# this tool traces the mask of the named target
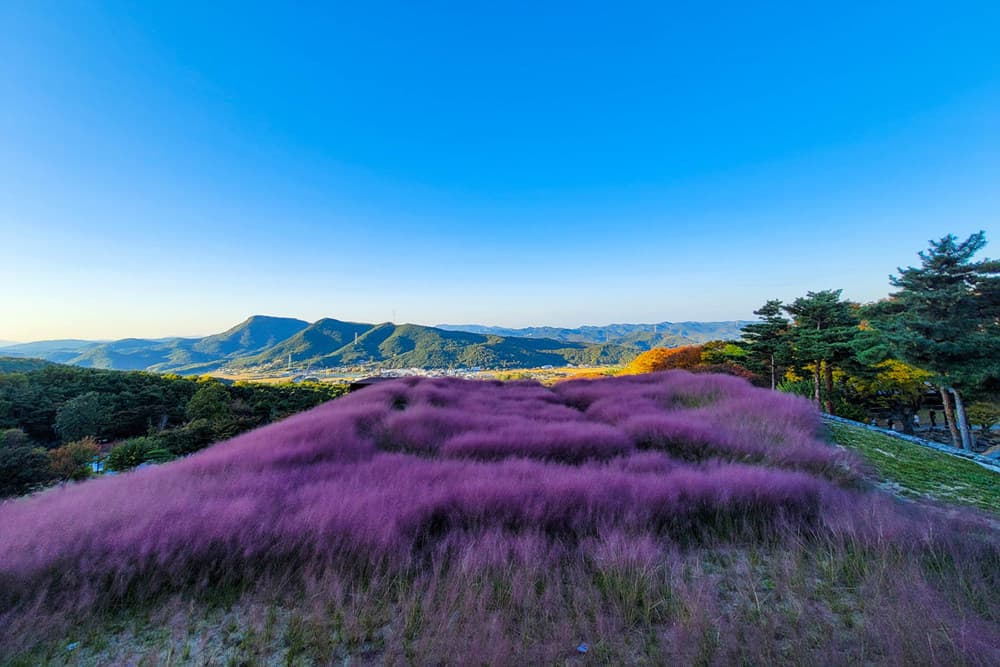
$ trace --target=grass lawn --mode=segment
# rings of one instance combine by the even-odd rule
[[[880,479],[896,488],[901,495],[928,498],[952,504],[968,505],[1000,514],[1000,475],[971,462],[883,434],[844,424],[829,424],[828,428],[834,442],[859,452],[874,469]]]

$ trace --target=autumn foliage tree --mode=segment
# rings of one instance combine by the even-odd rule
[[[49,452],[50,468],[54,477],[61,480],[79,480],[86,479],[90,474],[89,465],[99,453],[98,442],[92,437],[86,437],[77,441],[71,442]]]
[[[675,348],[654,348],[639,355],[624,371],[628,374],[640,374],[675,369],[690,369],[700,365],[702,361],[703,345],[689,345]]]

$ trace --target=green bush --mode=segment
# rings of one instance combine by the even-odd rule
[[[805,398],[812,399],[814,390],[812,380],[806,379],[801,380],[784,380],[778,383],[777,389],[782,392],[797,395]]]
[[[108,456],[106,462],[107,467],[111,470],[122,472],[131,469],[145,462],[150,461],[162,462],[162,460],[169,460],[174,457],[169,451],[165,449],[164,444],[160,438],[153,436],[144,436],[131,438],[114,447]]]
[[[1000,403],[980,401],[974,403],[968,408],[967,413],[968,421],[974,425],[979,426],[984,432],[988,431],[1000,421]]]

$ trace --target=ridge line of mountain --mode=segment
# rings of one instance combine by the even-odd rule
[[[72,339],[28,342],[0,348],[0,356],[31,357],[87,367],[195,374],[254,368],[276,370],[291,365],[322,368],[367,364],[386,367],[452,368],[456,367],[519,368],[544,365],[591,365],[625,363],[645,349],[674,346],[737,337],[744,321],[619,324],[571,328],[535,327],[516,329],[478,325],[441,325],[435,327],[415,324],[365,323],[323,318],[311,323],[295,318],[254,315],[223,332],[199,338],[174,337],[155,339],[127,338],[110,341],[91,341]]]

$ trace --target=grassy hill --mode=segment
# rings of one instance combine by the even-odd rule
[[[164,466],[71,486],[0,507],[0,658],[13,664],[76,663],[315,664],[559,664],[585,660],[602,664],[995,664],[1000,660],[1000,539],[986,515],[901,502],[870,485],[861,459],[822,440],[819,416],[805,400],[752,387],[737,378],[674,372],[554,385],[409,378],[377,385]]]
[[[898,438],[850,425],[840,423],[828,425],[833,441],[862,455],[871,467],[874,478],[895,493],[908,498],[928,499],[954,505],[966,505],[1000,514],[1000,475],[970,461],[917,445]]]

